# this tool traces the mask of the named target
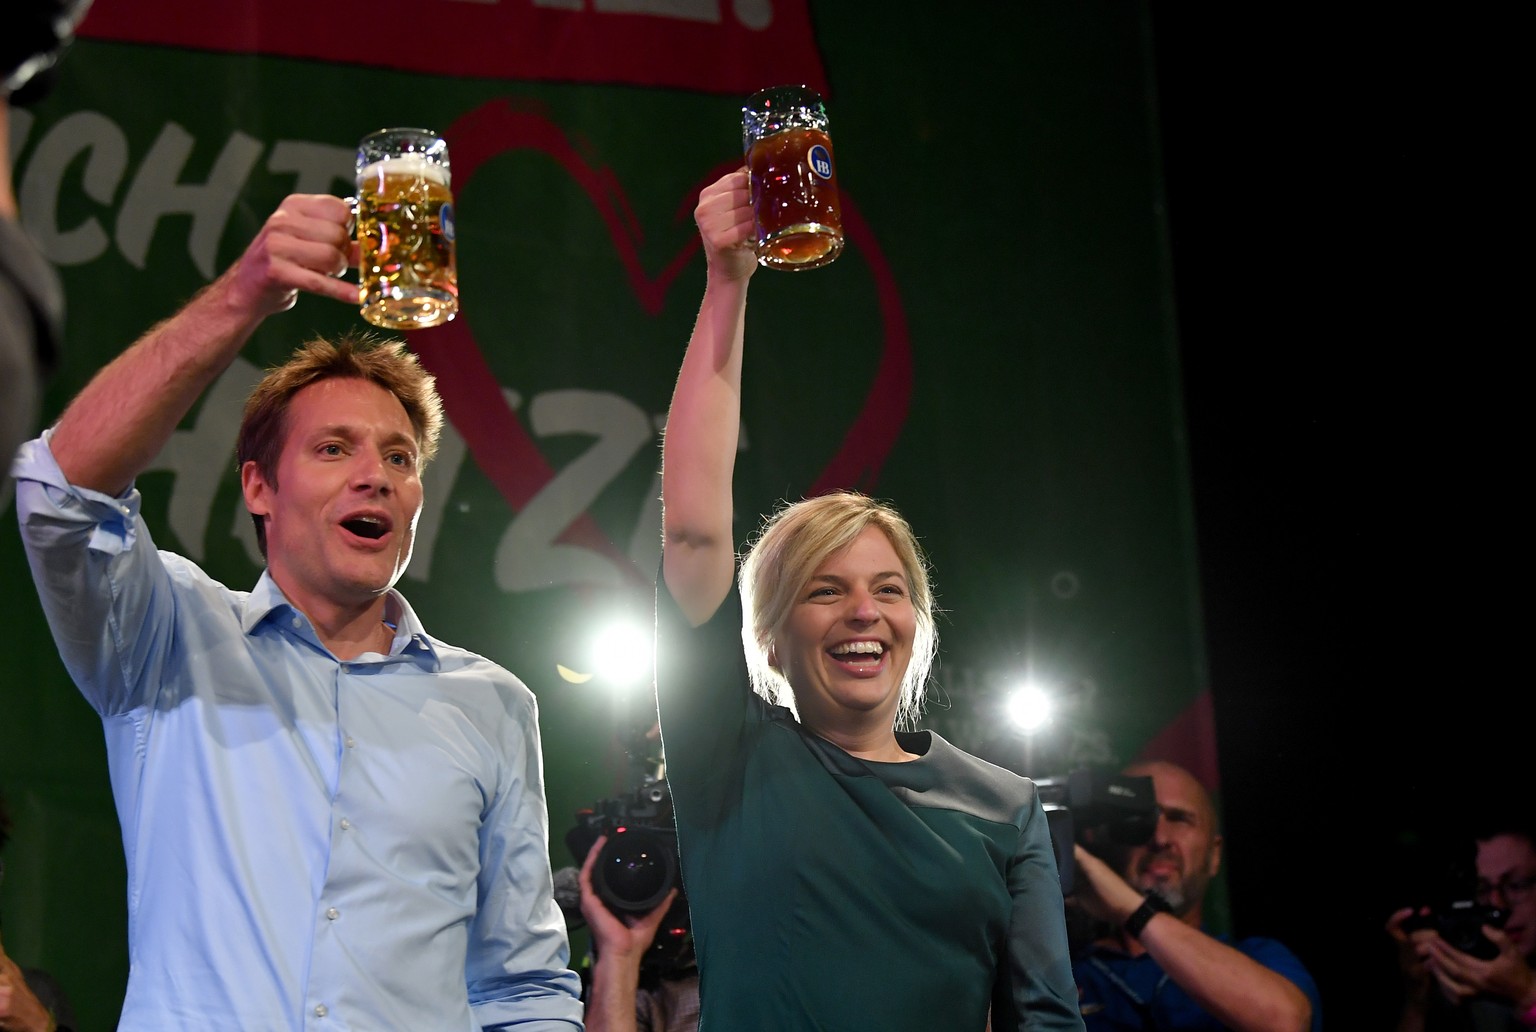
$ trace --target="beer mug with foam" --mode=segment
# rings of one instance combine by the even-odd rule
[[[749,172],[756,231],[755,253],[761,266],[798,271],[827,265],[842,251],[844,240],[827,113],[821,96],[806,86],[785,85],[762,90],[751,95],[742,107],[743,147]]]
[[[362,316],[373,324],[390,329],[421,329],[448,322],[458,311],[454,223],[448,150],[445,141],[431,130],[415,128],[387,128],[369,134],[359,143],[356,165],[360,308]]]

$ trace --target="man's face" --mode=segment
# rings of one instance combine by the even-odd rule
[[[1159,815],[1154,834],[1147,843],[1130,849],[1123,873],[1129,883],[1141,890],[1156,889],[1180,916],[1201,905],[1208,884],[1220,868],[1221,838],[1216,832],[1214,808],[1205,790],[1193,777],[1179,767],[1163,763],[1136,764],[1123,770],[1129,776],[1152,776]]]
[[[1536,953],[1536,847],[1521,835],[1499,834],[1477,843],[1476,866],[1478,881],[1478,901],[1503,908],[1509,913],[1503,929],[1524,957]]]
[[[313,606],[365,607],[389,589],[403,572],[409,560],[423,496],[414,429],[399,399],[378,385],[357,378],[332,378],[309,385],[293,396],[285,416],[286,435],[277,468],[277,488],[265,482],[254,463],[247,463],[242,478],[248,510],[265,518],[269,570],[295,605],[313,614]]]

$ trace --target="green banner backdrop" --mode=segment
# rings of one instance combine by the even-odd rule
[[[761,271],[753,287],[737,502],[740,539],[777,500],[850,485],[896,501],[930,549],[944,615],[931,725],[972,750],[1013,755],[995,735],[1004,690],[1027,673],[1070,690],[1066,718],[1033,745],[1033,774],[1169,751],[1215,782],[1215,751],[1204,675],[1145,3],[861,5],[831,2],[547,3],[325,4],[317,27],[289,0],[219,6],[97,0],[50,98],[15,117],[12,136],[23,221],[62,272],[69,302],[64,363],[45,404],[50,419],[94,371],[228,265],[287,192],[349,193],[356,139],[381,125],[423,125],[446,133],[454,160],[462,313],[452,325],[409,337],[442,382],[452,426],[433,469],[413,564],[400,585],[432,632],[507,665],[539,696],[556,867],[572,862],[561,841],[578,808],[629,787],[615,733],[624,706],[602,676],[578,683],[559,672],[596,669],[587,636],[611,614],[648,619],[659,541],[658,432],[704,279],[691,212],[700,187],[740,161],[739,104],[746,91],[780,81],[814,82],[826,91],[851,243],[833,266],[801,274]],[[61,977],[76,999],[85,1030],[111,1028],[127,973],[124,874],[99,725],[56,659],[8,511],[0,515],[0,558],[12,642],[0,708],[0,780],[17,818],[2,895],[6,950]],[[237,588],[253,584],[260,569],[231,458],[240,398],[262,369],[307,336],[362,327],[355,310],[310,296],[268,322],[140,482],[153,535]],[[412,28],[385,36],[376,27],[393,15]],[[382,51],[424,46],[425,58]]]

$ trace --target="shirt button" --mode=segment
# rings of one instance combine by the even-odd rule
[[[350,735],[345,738],[345,746],[349,749],[354,748],[355,744],[355,740]]]
[[[319,1004],[315,1006],[314,1011],[315,1016],[319,1018],[323,1018],[327,1016],[328,1010],[324,1004]]]
[[[297,616],[293,616],[291,619],[291,626],[297,628],[301,626],[301,619]]]
[[[329,920],[334,921],[339,918],[339,910],[333,907],[326,910],[326,916]]]
[[[342,818],[340,822],[340,828],[343,830],[349,830],[351,827],[350,821],[346,818]]]

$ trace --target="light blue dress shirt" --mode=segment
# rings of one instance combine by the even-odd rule
[[[103,722],[111,780],[127,858],[130,972],[120,1032],[313,1030],[317,1032],[467,1032],[474,1029],[573,1032],[583,1026],[579,976],[570,969],[565,921],[554,900],[536,699],[524,684],[501,666],[429,636],[401,595],[390,592],[389,608],[397,629],[389,654],[338,661],[265,572],[252,592],[231,591],[186,558],[154,548],[133,487],[117,499],[67,484],[43,436],[21,448],[15,463],[17,515],[35,580],[63,662]]]

